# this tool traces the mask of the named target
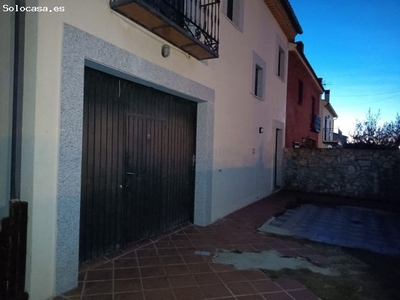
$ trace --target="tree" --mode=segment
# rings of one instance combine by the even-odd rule
[[[380,117],[380,111],[374,115],[369,108],[365,121],[361,121],[357,120],[356,123],[354,133],[349,135],[354,139],[348,146],[350,148],[375,149],[395,149],[399,148],[400,144],[400,115],[397,113],[395,121],[387,122],[380,126],[378,124]]]

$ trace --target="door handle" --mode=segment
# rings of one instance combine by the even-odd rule
[[[135,175],[135,173],[133,172],[126,172],[126,175]]]

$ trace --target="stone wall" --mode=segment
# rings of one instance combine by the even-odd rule
[[[298,149],[286,148],[284,158],[284,184],[286,189],[315,193],[326,194],[356,198],[400,203],[400,150],[367,150],[345,149]]]

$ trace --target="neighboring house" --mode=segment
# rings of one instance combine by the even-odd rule
[[[321,99],[320,106],[320,112],[322,120],[322,124],[321,137],[322,137],[319,144],[319,148],[333,148],[339,146],[339,139],[335,138],[334,133],[334,122],[338,117],[338,116],[330,102],[330,92],[328,89],[325,93],[325,99]]]
[[[116,250],[138,240],[170,229],[189,220],[203,226],[270,194],[280,185],[286,112],[287,68],[289,48],[301,28],[287,0],[246,1],[242,0],[210,1],[171,0],[167,1],[102,0],[69,1],[36,0],[37,6],[52,8],[52,12],[28,12],[18,21],[12,12],[1,14],[1,55],[7,63],[1,71],[1,93],[2,131],[1,150],[6,172],[2,172],[0,209],[7,212],[10,181],[21,185],[19,199],[29,202],[28,245],[26,288],[32,299],[46,299],[76,286],[79,263],[96,258],[109,251]],[[307,82],[316,80],[312,77],[304,80],[303,106],[308,106],[304,120],[312,125],[318,106],[321,87],[318,83],[308,92]],[[22,134],[12,133],[10,117],[14,111],[16,124],[22,119]],[[11,144],[21,138],[22,151],[20,155]],[[22,172],[20,178],[9,174],[20,164]],[[23,103],[22,111],[11,108],[17,98]],[[13,33],[16,29],[20,34],[14,50]],[[19,67],[12,64],[14,54],[21,58]],[[297,49],[295,54],[302,64],[302,56]],[[13,77],[18,84],[13,94]],[[10,6],[15,8],[15,1],[7,0]],[[315,106],[311,108],[311,97],[315,98]]]
[[[318,147],[319,134],[321,130],[320,103],[321,96],[324,91],[321,79],[317,77],[312,67],[308,61],[304,53],[304,44],[301,42],[296,42],[295,46],[289,52],[288,80],[287,91],[285,145],[285,147],[303,147],[314,148]]]
[[[333,139],[338,141],[338,147],[342,148],[347,146],[347,136],[343,135],[342,131],[338,129],[338,133],[333,132]]]

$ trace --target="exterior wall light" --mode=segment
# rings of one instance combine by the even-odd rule
[[[161,53],[164,58],[169,57],[170,53],[170,46],[165,44],[162,46],[162,50]]]

